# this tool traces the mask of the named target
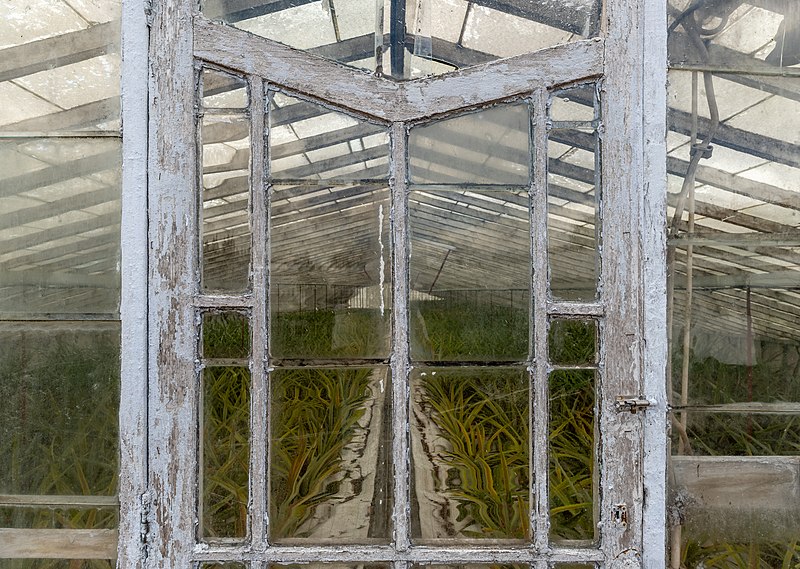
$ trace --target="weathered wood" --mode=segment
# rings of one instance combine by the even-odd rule
[[[584,40],[490,63],[438,77],[397,83],[289,48],[276,42],[257,37],[198,17],[196,24],[195,53],[197,57],[241,71],[268,77],[272,83],[303,92],[345,108],[358,115],[364,114],[387,121],[413,120],[530,92],[543,84],[548,86],[562,84],[577,79],[601,74],[602,40]]]
[[[102,529],[77,530],[73,529],[22,529],[0,528],[0,549],[4,558],[47,558],[70,559],[115,559],[117,554],[117,546],[118,534],[116,530]]]

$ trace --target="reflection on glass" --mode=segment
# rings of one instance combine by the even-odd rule
[[[251,342],[249,324],[249,320],[246,314],[233,311],[211,312],[203,314],[203,358],[248,358],[250,354],[250,348]]]
[[[289,182],[296,180],[326,180],[330,181],[387,180],[389,171],[389,137],[386,127],[362,121],[340,112],[332,111],[325,107],[280,93],[272,92],[271,96],[269,137],[271,165],[270,174],[273,180]]]
[[[453,70],[595,36],[599,33],[601,1],[597,0],[577,0],[567,3],[554,3],[547,0],[534,0],[522,3],[488,3],[472,4],[462,0],[444,2],[409,0],[402,2],[339,2],[334,6],[322,0],[285,4],[264,0],[244,3],[221,0],[203,0],[202,9],[206,17],[226,22],[246,31],[325,57],[397,79],[406,79],[428,74],[440,74]]]
[[[470,563],[468,564],[451,564],[443,565],[445,564],[412,565],[412,569],[496,569],[501,566],[504,569],[528,569],[529,565],[515,564],[508,564],[496,565]]]
[[[560,90],[553,93],[550,98],[548,114],[550,120],[556,122],[585,123],[580,126],[591,127],[597,117],[595,109],[595,91],[596,87],[593,83]]]
[[[249,493],[248,488],[250,420],[250,373],[247,367],[208,367],[203,372],[202,488],[202,507],[200,535],[207,540],[224,537],[244,537],[247,533],[248,505]]]
[[[387,358],[389,353],[391,292],[391,247],[389,194],[385,187],[365,185],[351,186],[279,186],[273,191],[271,213],[271,286],[270,290],[271,322],[271,355],[278,358]]]
[[[120,141],[113,138],[20,138],[0,142],[0,276],[0,310],[6,316],[24,317],[31,315],[96,313],[114,318],[119,307],[120,195]]]
[[[251,235],[249,213],[250,148],[249,119],[241,115],[206,115],[202,122],[203,159],[201,228],[202,236],[202,272],[203,290],[207,292],[245,292],[250,285],[250,269]]]
[[[597,321],[587,320],[553,319],[550,324],[548,342],[549,361],[555,365],[594,365],[597,361],[596,345],[597,341]]]
[[[0,417],[0,494],[17,496],[30,507],[14,507],[21,504],[0,501],[0,527],[89,529],[116,527],[118,511],[116,497],[118,478],[119,325],[115,323],[89,322],[44,322],[40,323],[4,323],[0,328],[0,400],[7,402]]]
[[[796,479],[800,450],[800,374],[797,366],[800,343],[796,325],[800,314],[800,244],[798,194],[800,106],[795,95],[797,76],[777,76],[799,62],[796,47],[797,3],[778,2],[765,5],[709,3],[694,11],[679,3],[670,14],[670,60],[675,67],[687,66],[715,71],[671,71],[669,78],[668,194],[670,358],[672,421],[671,496],[680,517],[671,529],[671,557],[689,567],[784,567],[800,563],[797,537],[800,533]]]
[[[525,360],[528,355],[530,258],[531,243],[527,192],[485,193],[466,191],[411,191],[409,198],[411,241],[410,272],[411,302],[411,355],[416,360],[471,360],[476,361]]]
[[[202,86],[203,90],[202,105],[205,109],[246,109],[248,105],[248,92],[247,83],[242,77],[204,67],[202,75]]]
[[[278,369],[271,374],[272,392],[270,462],[270,532],[273,541],[283,543],[287,541],[352,543],[387,542],[391,533],[390,527],[392,474],[389,432],[391,389],[388,367],[374,368],[326,368]]]
[[[596,154],[597,136],[595,132],[579,129],[564,129],[550,131],[548,143],[548,251],[551,293],[555,299],[582,301],[593,301],[596,297],[599,257],[599,217],[598,196],[596,190],[599,167]]]
[[[525,186],[530,182],[531,152],[529,129],[529,110],[527,104],[519,103],[499,106],[442,120],[432,124],[411,128],[409,135],[409,177],[412,184],[453,184],[510,185]]]
[[[121,2],[109,0],[68,3],[63,2],[10,0],[3,3],[0,17],[3,23],[0,40],[4,65],[0,79],[0,131],[48,133],[75,131],[119,131],[120,21]]]
[[[414,371],[411,379],[412,508],[412,535],[420,541],[443,540],[463,542],[486,539],[521,541],[529,539],[529,375],[524,369],[502,368],[421,368]]]
[[[594,540],[596,533],[596,503],[593,474],[595,469],[595,370],[588,369],[578,370],[554,370],[550,375],[550,416],[549,481],[551,528],[551,539],[555,541],[570,540]]]

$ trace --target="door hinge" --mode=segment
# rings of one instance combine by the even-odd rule
[[[639,411],[643,411],[650,407],[651,403],[649,400],[639,397],[631,396],[618,396],[614,406],[616,411],[621,413],[626,411],[634,414]]]

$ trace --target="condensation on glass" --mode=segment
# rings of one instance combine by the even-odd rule
[[[265,1],[229,2],[222,0],[204,0],[201,5],[204,15],[213,20],[219,20],[247,31],[311,53],[396,79],[408,79],[450,71],[599,35],[601,2],[597,0],[576,0],[567,4],[540,0],[523,3],[509,3],[486,0],[471,2],[460,0],[437,1],[431,0],[393,2],[386,0],[375,2],[308,0],[286,4]]]
[[[595,85],[589,84],[554,92],[549,101],[547,167],[548,214],[547,219],[550,292],[555,299],[575,301],[591,301],[596,299],[600,260],[600,200],[599,103],[595,96]]]
[[[391,495],[393,476],[389,423],[391,415],[391,381],[389,367],[333,367],[283,368],[273,371],[270,376],[271,394],[270,485],[269,491],[271,540],[275,543],[311,544],[328,543],[387,543],[390,537]]]
[[[247,108],[248,99],[247,86],[243,78],[205,68],[201,73],[202,93],[199,121],[201,147],[201,200],[200,217],[202,273],[202,288],[204,292],[238,293],[247,291],[251,285],[250,281],[252,240],[250,221],[250,183],[251,175],[250,120]]]
[[[793,474],[800,464],[800,439],[797,424],[800,414],[800,337],[796,327],[800,313],[800,196],[799,177],[800,111],[797,36],[798,6],[793,2],[717,3],[691,8],[688,2],[674,2],[669,11],[668,174],[669,314],[670,353],[668,386],[672,408],[671,502],[676,514],[672,519],[670,557],[689,566],[708,565],[784,566],[800,562],[796,541],[800,526],[796,497],[800,490]]]
[[[411,406],[412,538],[421,543],[464,543],[485,541],[519,543],[529,541],[531,536],[529,498],[530,471],[529,460],[529,374],[525,368],[451,368],[421,367],[412,371],[410,389]]]
[[[24,549],[4,541],[0,566],[40,567],[69,563],[111,568],[116,554],[115,528],[118,524],[118,432],[119,390],[120,202],[119,1],[82,2],[9,0],[0,5],[0,238],[0,396],[6,404],[0,422],[0,527],[32,531],[19,535]],[[70,554],[87,560],[62,560],[69,533],[58,530],[78,531],[71,539],[95,536]],[[37,541],[36,531],[52,531],[49,544]],[[24,560],[7,560],[22,555],[37,557]]]

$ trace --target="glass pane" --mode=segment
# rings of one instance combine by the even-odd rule
[[[671,494],[681,523],[672,528],[670,555],[688,565],[783,567],[800,562],[797,538],[800,533],[800,516],[796,507],[798,462],[800,453],[800,378],[797,364],[800,342],[796,327],[800,312],[800,234],[797,230],[800,106],[795,95],[797,77],[704,72],[670,71],[668,123],[668,209],[670,296],[670,394],[673,407],[672,428]],[[795,2],[778,2],[757,7],[745,4],[726,15],[716,4],[684,18],[689,27],[678,21],[672,36],[672,60],[708,68],[772,73],[792,57]],[[708,56],[690,48],[692,24],[720,27],[720,34],[707,37]]]
[[[271,216],[271,355],[277,358],[387,358],[389,353],[391,294],[391,248],[389,192],[385,187],[359,186],[275,187],[272,198]]]
[[[551,539],[555,541],[572,540],[594,540],[596,536],[596,483],[594,479],[595,463],[595,370],[557,370],[550,373],[550,444],[549,455],[550,469],[549,476],[551,531]]]
[[[203,313],[203,358],[248,358],[250,354],[251,336],[250,338],[249,320],[246,314],[232,311]]]
[[[111,318],[116,317],[119,304],[120,143],[118,139],[58,138],[19,138],[0,142],[0,239],[0,310],[5,318],[38,318],[56,314],[102,314]]]
[[[264,0],[248,2],[231,2],[224,0],[203,0],[202,7],[204,14],[211,19],[220,20],[252,33],[322,56],[397,79],[405,79],[428,74],[436,74],[595,36],[599,33],[601,1],[597,0],[578,0],[567,3],[555,3],[543,0],[512,4],[486,1],[471,3],[464,0],[434,1],[346,1],[333,4],[324,0],[281,3]]]
[[[0,59],[3,63],[0,72],[0,131],[48,133],[91,130],[119,131],[119,86],[120,64],[119,46],[120,28],[119,22],[121,2],[109,0],[71,3],[42,0],[6,0],[0,7]]]
[[[579,301],[593,301],[596,297],[599,257],[599,209],[596,188],[599,181],[599,165],[596,154],[597,138],[596,132],[584,129],[553,130],[549,133],[548,150],[548,248],[551,293],[555,299]]]
[[[576,127],[575,123],[582,123],[582,127],[592,127],[597,118],[595,94],[596,84],[587,84],[556,91],[550,97],[548,113],[549,118],[553,123],[566,122]]]
[[[592,365],[597,363],[597,321],[592,321],[560,319],[553,319],[550,324],[548,340],[549,350],[549,361],[555,365]]]
[[[390,528],[392,476],[390,431],[391,389],[388,367],[374,368],[328,368],[278,369],[271,374],[272,393],[270,463],[270,530],[273,541],[282,543],[300,541],[304,543],[356,543],[387,542],[391,533]]]
[[[332,111],[325,107],[280,93],[272,93],[270,109],[270,131],[269,135],[271,166],[270,174],[273,180],[289,182],[293,180],[326,180],[330,181],[387,180],[389,171],[389,136],[386,127],[365,122],[339,112]]]
[[[530,300],[529,291],[531,242],[527,192],[482,193],[466,191],[412,191],[409,198],[411,241],[410,274],[411,300],[411,357],[420,360],[524,360],[528,356]]]
[[[529,375],[524,369],[502,368],[421,368],[414,371],[411,378],[412,423],[411,429],[412,473],[412,536],[422,542],[441,540],[464,542],[487,539],[521,542],[530,538],[529,519]]]
[[[213,367],[203,370],[202,494],[200,536],[208,540],[223,537],[243,537],[247,535],[248,508],[249,493],[248,482],[250,443],[250,373],[247,367]]]
[[[203,290],[209,292],[244,292],[250,287],[250,254],[252,241],[249,215],[250,148],[249,119],[240,115],[223,116],[219,115],[206,115],[202,122],[203,162],[202,189],[202,250]]]
[[[697,5],[689,0],[673,1],[669,15],[670,28],[669,57],[671,66],[676,67],[700,66],[719,70],[740,71],[784,72],[797,74],[797,70],[790,67],[800,63],[800,52],[797,48],[797,3],[790,0],[771,2],[762,2],[751,0],[741,3],[713,2]],[[699,51],[692,37],[701,37],[707,47]]]
[[[506,185],[527,186],[530,180],[531,158],[529,109],[526,103],[499,106],[439,121],[429,125],[412,128],[409,134],[409,177],[412,184],[433,184]]]
[[[248,105],[248,92],[247,83],[242,77],[204,67],[202,75],[202,83],[203,91],[202,106],[207,109],[246,109]]]
[[[204,563],[200,564],[200,569],[245,569],[246,564],[237,562],[212,562],[210,563]]]
[[[118,476],[119,334],[118,323],[77,322],[4,323],[0,327],[0,399],[8,403],[0,418],[0,527],[89,529],[115,527],[118,511],[116,499]]]

